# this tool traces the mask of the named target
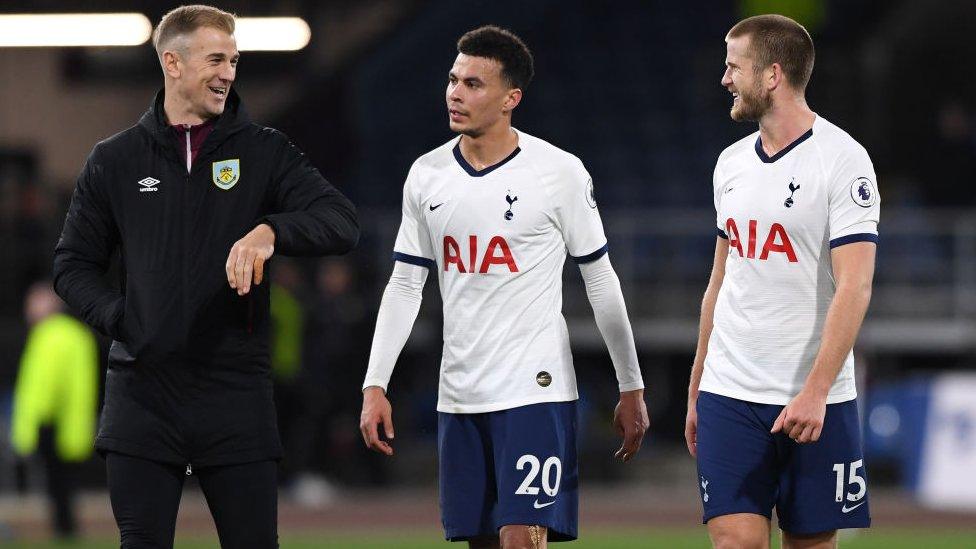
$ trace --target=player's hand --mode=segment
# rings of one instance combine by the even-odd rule
[[[615,430],[623,439],[622,446],[615,452],[614,456],[624,462],[629,461],[640,449],[644,435],[649,425],[648,413],[643,398],[643,389],[638,390],[620,392],[620,399],[615,409],[613,422]]]
[[[380,439],[379,434],[379,425],[383,425],[383,432],[387,440],[392,441],[394,437],[394,431],[392,419],[392,407],[381,387],[371,386],[363,390],[363,406],[360,421],[360,428],[366,447],[389,456],[393,455],[393,448],[388,442]]]
[[[826,394],[819,394],[806,390],[802,390],[781,412],[774,423],[771,433],[782,432],[798,443],[816,442],[820,437],[823,426],[826,410]]]
[[[693,458],[697,456],[697,411],[696,406],[697,402],[697,398],[693,399],[689,398],[688,407],[686,417],[685,429],[684,433],[687,447],[690,454]]]
[[[267,224],[260,224],[232,246],[225,265],[225,270],[230,287],[237,290],[238,295],[242,296],[250,292],[253,275],[253,284],[258,285],[262,282],[264,274],[264,264],[272,255],[274,251],[275,235],[274,230]]]

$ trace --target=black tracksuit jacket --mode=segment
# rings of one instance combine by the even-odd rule
[[[234,90],[188,172],[185,155],[164,116],[162,91],[137,125],[95,145],[77,182],[54,258],[54,285],[57,293],[93,327],[113,338],[108,361],[104,405],[95,446],[101,452],[112,451],[169,463],[211,466],[281,458],[272,393],[269,344],[269,287],[273,258],[266,267],[265,281],[242,297],[229,287],[224,266],[232,245],[262,222],[275,229],[275,255],[310,256],[345,253],[355,246],[359,232],[354,206],[278,131],[250,122]],[[117,248],[121,250],[121,289],[111,286],[104,275]],[[226,190],[215,184],[221,168],[229,164],[233,170],[222,183]]]

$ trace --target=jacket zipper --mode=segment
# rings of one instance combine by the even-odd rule
[[[186,124],[185,128],[186,146],[186,161],[188,175],[191,171],[192,167],[192,156],[191,141],[190,126]]]
[[[182,199],[185,206],[186,201],[186,197],[190,190],[192,171],[192,155],[190,125],[185,125],[186,151],[186,171],[185,184],[183,188]],[[184,257],[181,272],[183,287],[183,315],[186,323],[188,321],[188,316],[189,306],[187,297],[188,287],[186,260]],[[187,240],[187,219],[184,217],[181,229],[181,234],[184,247],[186,246]],[[192,464],[188,462],[185,472],[186,476],[192,476]],[[185,208],[182,215],[187,216]],[[191,444],[191,451],[193,451],[193,444]]]

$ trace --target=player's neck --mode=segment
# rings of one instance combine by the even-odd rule
[[[795,100],[774,103],[770,110],[759,120],[762,147],[767,154],[772,156],[791,144],[812,128],[816,115],[809,107],[803,98],[799,97]]]
[[[498,163],[508,157],[518,146],[518,134],[506,123],[498,128],[494,128],[476,137],[462,135],[460,142],[460,151],[466,161],[477,170],[481,170]]]
[[[198,113],[194,112],[190,103],[181,99],[176,93],[166,89],[164,96],[163,110],[167,121],[170,125],[186,125],[193,126],[201,124],[207,120]]]

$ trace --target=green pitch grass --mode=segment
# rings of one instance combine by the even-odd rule
[[[464,548],[467,544],[450,544],[441,540],[438,531],[418,531],[401,533],[383,531],[379,533],[353,533],[283,536],[280,541],[281,549],[395,549]],[[552,544],[555,548],[576,549],[709,549],[710,545],[704,530],[670,529],[638,530],[629,529],[623,530],[596,529],[583,531],[583,540],[566,544]],[[976,530],[969,531],[900,529],[871,529],[873,530],[853,534],[844,532],[840,544],[841,549],[915,549],[921,547],[928,549],[953,549],[976,548]],[[118,547],[118,542],[109,537],[68,544],[35,542],[4,544],[4,547],[40,549],[105,549]],[[186,538],[178,535],[175,547],[179,549],[219,549],[216,538]],[[774,540],[773,548],[779,547],[778,540]]]

